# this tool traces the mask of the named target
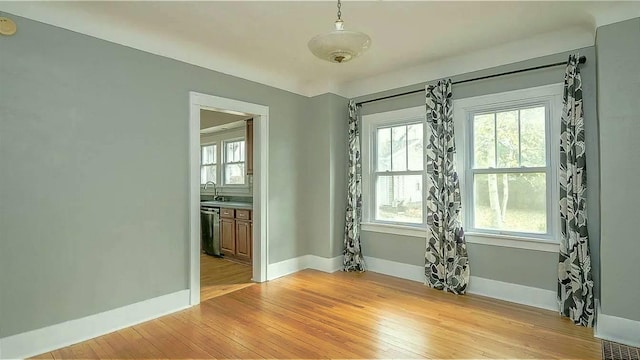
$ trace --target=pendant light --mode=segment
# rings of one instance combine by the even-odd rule
[[[344,23],[341,17],[341,0],[337,1],[337,19],[335,22],[335,30],[325,34],[317,35],[309,41],[308,46],[311,52],[316,56],[321,59],[336,63],[341,63],[346,62],[356,57],[365,51],[370,47],[371,41],[370,37],[364,33],[353,31],[344,30]]]

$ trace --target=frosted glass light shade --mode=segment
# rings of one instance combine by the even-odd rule
[[[356,57],[365,51],[370,47],[371,41],[369,36],[360,32],[344,30],[342,21],[338,20],[335,25],[336,29],[328,33],[319,35],[311,39],[308,44],[310,51],[317,57],[331,62],[338,63],[346,62]]]

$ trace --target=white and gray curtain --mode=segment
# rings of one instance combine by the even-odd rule
[[[361,250],[360,237],[360,225],[362,217],[362,183],[360,133],[360,126],[358,109],[354,101],[350,100],[348,107],[349,116],[348,123],[348,144],[349,148],[348,171],[348,187],[345,230],[343,255],[344,253],[343,267],[344,271],[365,271],[365,265]]]
[[[560,156],[560,167],[559,171],[561,232],[558,277],[558,298],[561,315],[569,317],[575,324],[589,327],[593,325],[595,313],[594,306],[593,284],[587,227],[586,200],[586,171],[585,134],[583,112],[582,85],[579,64],[579,54],[570,56],[566,68],[564,81],[563,110],[561,121]]]
[[[461,197],[458,177],[455,166],[455,146],[452,101],[452,85],[451,80],[443,80],[434,85],[427,85],[426,90],[427,132],[427,145],[425,149],[425,154],[427,162],[427,222],[428,230],[425,259],[425,272],[427,283],[430,287],[458,294],[464,294],[467,290],[469,279],[469,266],[466,245],[460,219],[461,205]]]

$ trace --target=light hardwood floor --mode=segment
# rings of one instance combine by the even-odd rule
[[[251,281],[252,275],[252,267],[249,265],[237,263],[229,260],[217,258],[205,254],[201,254],[201,284],[201,302],[219,296],[256,284]]]
[[[535,359],[564,358],[600,359],[600,344],[589,329],[578,327],[553,312],[514,304],[474,295],[457,296],[430,289],[421,284],[373,273],[339,273],[329,274],[311,270],[306,270],[283,278],[249,287],[207,300],[199,306],[43,355],[41,358],[334,358],[517,358]]]

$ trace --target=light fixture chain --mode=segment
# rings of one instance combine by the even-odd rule
[[[337,5],[338,10],[337,13],[338,20],[341,20],[341,0],[338,0]]]

